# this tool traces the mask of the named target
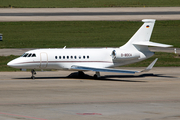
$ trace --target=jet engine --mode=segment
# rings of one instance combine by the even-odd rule
[[[127,60],[140,58],[140,53],[138,52],[131,52],[133,51],[129,52],[131,51],[117,50],[113,50],[111,54],[113,60],[122,60],[129,59]]]

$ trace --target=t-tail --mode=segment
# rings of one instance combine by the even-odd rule
[[[144,19],[141,21],[145,23],[138,29],[138,30],[131,38],[126,44],[119,48],[122,49],[123,49],[135,51],[137,50],[141,52],[146,56],[142,57],[142,59],[144,58],[148,58],[152,56],[153,54],[153,53],[149,51],[148,46],[163,47],[172,47],[172,45],[162,44],[160,43],[150,42],[150,40],[154,26],[156,20],[154,19]]]

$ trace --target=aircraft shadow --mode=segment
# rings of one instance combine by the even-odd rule
[[[157,77],[172,78],[177,78],[173,76],[168,76],[161,74],[145,73],[147,74],[133,75],[107,75],[103,76],[99,79],[96,80],[103,80],[108,81],[106,80],[113,81],[117,81],[132,82],[148,82],[146,81],[145,80],[145,78],[143,81],[141,80],[142,81],[138,80],[140,81],[134,80],[120,80],[123,78],[142,78],[153,77]],[[111,79],[113,78],[118,78],[116,79]]]
[[[171,78],[175,78],[177,77],[162,75],[164,74],[157,74],[149,73],[145,73],[147,74],[133,75],[106,75],[103,77],[108,78],[108,77],[113,78],[136,78],[149,77],[160,77]]]
[[[73,72],[75,73],[71,73],[70,75],[63,77],[35,77],[35,79],[67,79],[71,78],[76,79],[80,79],[84,80],[82,79],[86,80],[84,79],[93,80],[108,81],[114,81],[129,82],[148,82],[144,80],[143,81],[141,80],[137,81],[139,80],[126,80],[124,79],[123,81],[123,78],[140,78],[155,77],[170,78],[177,78],[173,76],[162,75],[164,74],[158,74],[148,73],[137,75],[108,75],[102,76],[99,78],[95,78],[92,76],[85,74],[83,76],[79,76],[78,72]],[[31,79],[30,77],[26,77],[24,78],[13,78],[16,79]]]

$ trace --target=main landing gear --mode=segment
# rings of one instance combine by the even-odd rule
[[[94,79],[97,79],[101,77],[100,74],[101,73],[97,71],[94,75]],[[78,77],[83,78],[85,75],[83,71],[78,71]]]
[[[95,80],[96,79],[101,77],[100,74],[100,72],[96,72],[94,75]]]
[[[33,68],[31,71],[32,74],[31,79],[35,79],[35,76],[33,75],[36,75],[36,72]]]

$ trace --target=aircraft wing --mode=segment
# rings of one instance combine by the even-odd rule
[[[75,65],[71,66],[71,69],[78,70],[85,70],[89,71],[102,72],[110,72],[123,73],[136,74],[134,73],[146,72],[152,69],[152,68],[158,59],[157,57],[147,68],[141,71],[126,70],[121,69],[117,69],[103,68],[96,68],[92,67],[80,66]]]

